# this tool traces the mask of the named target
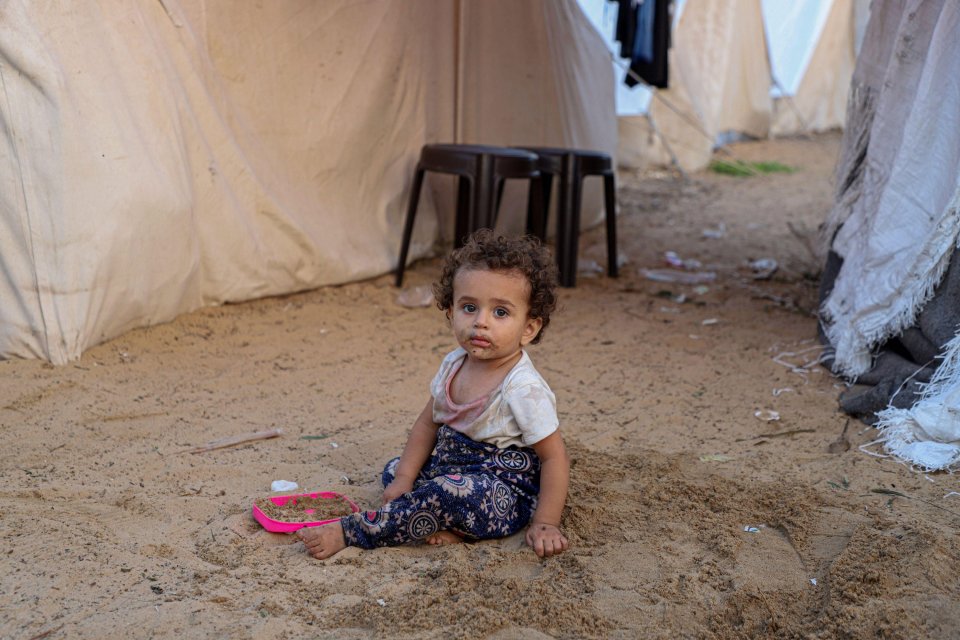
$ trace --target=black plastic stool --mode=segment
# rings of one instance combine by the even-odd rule
[[[456,247],[460,247],[469,234],[482,228],[494,228],[500,194],[504,179],[531,179],[539,176],[537,156],[531,152],[518,149],[483,145],[447,144],[428,144],[422,148],[412,187],[404,229],[396,276],[396,286],[401,287],[423,179],[426,171],[458,175],[459,179],[454,241]]]
[[[546,242],[547,224],[553,175],[559,176],[559,194],[557,210],[556,254],[560,275],[560,285],[573,288],[576,280],[582,186],[584,177],[596,175],[603,177],[605,206],[608,267],[607,274],[611,277],[618,277],[615,208],[615,175],[610,155],[599,152],[564,148],[522,147],[538,155],[540,176],[532,183],[528,202],[527,231]]]

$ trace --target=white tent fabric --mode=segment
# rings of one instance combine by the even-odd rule
[[[640,168],[650,165],[678,164],[682,169],[695,170],[706,166],[718,141],[728,133],[758,137],[823,131],[843,126],[850,78],[854,67],[858,18],[865,12],[865,0],[799,0],[789,3],[755,0],[738,1],[702,0],[676,3],[673,45],[670,55],[670,87],[652,98],[650,90],[641,84],[631,89],[618,86],[617,106],[620,117],[620,143],[618,157],[622,166]],[[618,56],[619,46],[613,39],[617,8],[605,0],[579,0],[592,23],[604,36],[609,50]],[[624,77],[626,62],[616,62],[619,78]]]
[[[833,0],[803,0],[796,2],[785,3],[777,0],[762,0],[762,8],[767,39],[767,49],[774,81],[772,95],[794,95],[797,91],[805,73],[808,69],[832,8],[835,4]]]
[[[219,3],[202,0],[99,0],[82,3],[41,3],[13,0],[0,7],[0,357],[40,357],[59,364],[79,357],[85,348],[135,327],[158,323],[202,306],[284,293],[381,274],[394,268],[409,184],[420,147],[426,142],[575,145],[614,153],[616,142],[612,76],[603,46],[572,1],[401,0],[243,3]],[[431,203],[450,196],[450,185],[439,179],[425,190],[411,254],[423,255],[432,245],[438,229]]]
[[[942,361],[936,373],[924,391],[923,397],[910,409],[889,408],[879,413],[877,427],[882,433],[881,441],[891,454],[924,471],[954,470],[960,467],[960,334],[946,346]]]
[[[911,327],[943,277],[960,237],[960,4],[946,0],[891,0],[874,6],[853,81],[850,112],[838,173],[838,200],[825,225],[825,238],[844,261],[822,309],[826,335],[836,350],[834,369],[854,379],[871,367],[873,348]],[[960,333],[944,347],[936,373],[912,408],[889,408],[877,414],[882,443],[891,454],[922,470],[956,469],[960,464]]]
[[[767,137],[771,120],[770,73],[766,55],[760,0],[747,0],[732,3],[719,0],[704,0],[686,4],[673,34],[670,55],[670,88],[658,92],[665,100],[653,99],[648,116],[621,117],[618,157],[622,166],[641,167],[651,164],[669,165],[674,159],[685,169],[699,169],[708,163],[718,134],[732,130],[756,137]]]
[[[768,34],[767,40],[775,80],[771,135],[780,136],[804,132],[818,132],[841,127],[845,119],[847,95],[855,63],[855,18],[863,3],[846,0],[807,0],[803,2],[784,3],[765,0],[764,11]],[[778,24],[776,33],[771,33],[771,11],[769,5],[789,8]],[[797,14],[804,11],[810,12],[813,23],[805,30],[797,28]]]
[[[876,104],[867,136],[869,151],[861,182],[836,204],[825,225],[835,251],[845,262],[823,307],[827,336],[836,349],[836,368],[852,378],[865,372],[871,364],[871,349],[881,341],[908,328],[941,279],[960,233],[960,79],[957,74],[960,57],[960,4],[909,0],[887,3],[884,18],[870,21],[864,47],[885,47],[873,60],[887,60],[886,67],[869,65],[858,67],[852,93]],[[848,156],[861,155],[852,149]]]

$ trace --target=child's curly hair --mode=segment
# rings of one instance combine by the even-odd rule
[[[456,273],[462,268],[482,268],[502,272],[517,271],[525,276],[531,287],[529,317],[541,319],[542,325],[540,331],[531,342],[535,344],[539,342],[557,304],[558,270],[550,250],[534,236],[527,236],[511,238],[497,235],[490,229],[481,229],[470,236],[464,246],[451,252],[444,261],[439,281],[432,286],[439,310],[448,311],[453,305],[453,283]]]

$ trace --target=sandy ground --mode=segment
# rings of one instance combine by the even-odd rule
[[[440,359],[454,344],[439,310],[398,306],[391,277],[193,313],[166,325],[136,331],[90,350],[76,363],[56,368],[38,361],[0,361],[0,540],[0,638],[106,637],[359,638],[959,637],[960,633],[960,502],[958,478],[943,474],[925,475],[860,450],[877,432],[837,412],[838,381],[816,365],[816,265],[799,237],[814,232],[830,205],[837,135],[807,139],[744,143],[732,149],[742,159],[783,161],[799,171],[743,179],[702,172],[685,180],[665,174],[624,175],[620,183],[622,278],[581,277],[577,287],[563,292],[561,308],[532,357],[557,394],[562,426],[573,460],[571,492],[564,522],[573,549],[561,557],[539,561],[519,537],[468,545],[345,551],[327,562],[312,561],[293,537],[265,532],[251,517],[251,505],[277,478],[297,481],[303,488],[339,490],[365,506],[374,506],[380,491],[376,478],[386,459],[398,454]],[[639,270],[663,268],[667,250],[719,274],[703,288],[646,280]],[[192,455],[184,451],[215,439],[273,428],[284,430],[279,437]],[[581,238],[582,257],[604,263],[603,229],[592,230]],[[429,284],[437,273],[437,261],[421,261],[408,272],[408,286]],[[754,280],[746,261],[773,257],[781,267],[769,280]],[[780,420],[759,420],[757,412],[777,411]]]

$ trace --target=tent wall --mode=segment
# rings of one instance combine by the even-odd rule
[[[605,114],[614,113],[613,73],[601,38],[586,20],[575,2],[516,2],[512,0],[483,0],[463,4],[463,34],[462,95],[458,102],[459,134],[465,142],[493,141],[497,143],[558,145],[569,144],[578,147],[614,151],[617,143],[616,131],[608,118],[596,119],[585,118],[581,115],[594,111]]]
[[[508,144],[571,144],[612,150],[615,131],[612,81],[572,88],[567,84],[610,75],[609,64],[590,40],[571,48],[549,39],[576,35],[586,27],[573,1],[500,2],[495,13],[479,0],[280,1],[238,4],[187,0],[42,3],[14,0],[0,7],[0,356],[42,357],[60,364],[76,358],[88,347],[134,327],[163,322],[198,307],[289,292],[381,274],[394,268],[409,184],[420,147],[428,142],[460,140]],[[412,252],[415,257],[431,249],[438,229],[433,204],[447,185],[424,192]],[[478,54],[482,51],[507,51],[518,31],[531,41],[525,66]],[[493,93],[502,97],[479,119],[467,103]],[[493,25],[467,18],[497,13]],[[598,92],[595,102],[574,97],[586,90]]]
[[[618,157],[622,166],[641,167],[651,164],[670,164],[672,153],[682,167],[693,170],[707,166],[718,133],[732,130],[758,137],[767,136],[771,117],[770,73],[765,51],[764,31],[759,0],[742,0],[735,2],[720,0],[699,0],[685,5],[674,32],[670,54],[670,86],[651,102],[649,116],[624,116],[619,119],[619,140]]]
[[[843,126],[848,90],[854,64],[857,25],[865,12],[865,0],[816,0],[830,5],[822,31],[808,36],[817,40],[798,87],[784,98],[771,98],[772,77],[767,54],[767,43],[760,0],[700,0],[684,3],[674,29],[670,59],[670,87],[655,94],[646,114],[620,116],[618,157],[622,166],[630,168],[676,164],[687,170],[697,170],[708,165],[713,149],[725,134],[761,137],[821,131]],[[789,34],[801,39],[807,34]]]
[[[847,96],[856,60],[855,45],[855,19],[860,1],[852,8],[848,0],[833,2],[825,24],[798,89],[791,95],[774,99],[770,134],[779,136],[803,132],[818,132],[842,127],[845,118]]]

